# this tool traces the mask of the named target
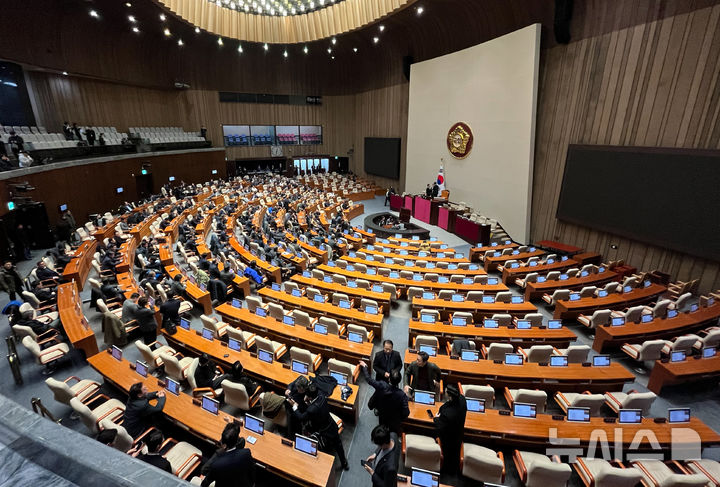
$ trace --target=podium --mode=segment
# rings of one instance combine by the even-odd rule
[[[432,225],[437,225],[438,221],[438,212],[441,204],[442,204],[446,201],[442,199],[427,199],[421,196],[415,196],[414,201],[414,207],[413,216],[419,220]]]
[[[399,211],[402,207],[403,209],[404,202],[404,198],[400,195],[395,194],[391,194],[390,197],[390,207],[391,211]]]
[[[455,225],[456,217],[460,210],[455,209],[451,209],[444,206],[440,206],[438,210],[438,226],[443,229],[453,234],[455,230]]]

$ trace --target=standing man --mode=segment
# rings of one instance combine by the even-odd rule
[[[17,289],[22,289],[22,280],[12,262],[7,260],[0,271],[0,290],[4,291],[9,294],[10,301],[16,300],[16,293]]]
[[[437,198],[439,194],[439,186],[436,181],[433,185],[432,190],[432,198]]]
[[[16,158],[18,157],[18,154],[24,150],[24,141],[21,136],[17,135],[15,131],[10,131],[10,136],[8,139],[8,143],[11,147],[11,149]]]
[[[442,405],[434,419],[435,428],[442,447],[443,461],[443,471],[449,474],[453,474],[457,471],[460,461],[460,452],[464,434],[464,427],[467,409],[465,397],[459,393],[459,390],[455,384],[449,384],[446,390],[449,400]]]
[[[135,313],[136,320],[141,333],[143,337],[144,344],[149,345],[155,342],[157,337],[157,324],[155,320],[154,311],[148,308],[148,299],[143,296],[137,302],[138,307]]]
[[[396,436],[392,433],[383,425],[378,425],[371,431],[371,440],[377,447],[374,453],[367,458],[364,468],[371,476],[373,487],[395,487],[397,484],[397,473],[400,455],[400,446]]]
[[[432,188],[430,184],[428,182],[425,192],[427,198],[428,198],[432,197]]]
[[[63,129],[62,129],[66,140],[73,140],[73,133],[72,128],[69,123],[69,122],[65,121],[63,125]]]
[[[85,135],[89,146],[94,146],[95,141],[96,139],[96,135],[94,131],[91,127],[87,127],[85,130]]]
[[[125,409],[123,426],[132,437],[136,438],[149,427],[154,426],[153,422],[155,414],[161,412],[165,403],[165,394],[163,391],[155,392],[149,392],[147,387],[139,381],[131,386],[129,392],[129,398]],[[154,399],[158,399],[156,405],[151,405],[149,401]]]
[[[221,437],[221,446],[206,464],[202,468],[203,478],[201,486],[206,487],[214,482],[216,487],[252,487],[255,483],[255,464],[250,450],[245,447],[245,438],[239,438],[240,426],[235,423],[229,423],[225,427]]]
[[[403,362],[399,353],[393,350],[393,343],[390,339],[383,342],[383,350],[376,352],[373,361],[373,369],[376,374],[375,380],[388,382],[391,374],[394,371],[400,372],[403,366]]]
[[[407,395],[398,387],[402,376],[398,370],[393,370],[389,378],[389,383],[383,380],[373,380],[368,372],[366,363],[360,360],[359,364],[367,382],[376,390],[368,403],[368,407],[376,410],[379,417],[380,424],[385,426],[394,433],[399,434],[401,430],[401,424],[410,414]]]

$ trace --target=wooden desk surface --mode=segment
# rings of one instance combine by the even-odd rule
[[[634,424],[605,423],[602,417],[592,417],[588,423],[561,421],[552,419],[552,415],[540,414],[534,419],[505,416],[495,409],[486,409],[485,413],[467,412],[465,424],[465,441],[474,440],[497,442],[517,448],[527,447],[544,448],[563,448],[559,444],[558,438],[579,439],[581,447],[585,447],[601,438],[612,448],[616,441],[626,448],[630,446],[637,437],[641,448],[648,449],[648,438],[644,435],[648,430],[652,431],[663,450],[669,450],[674,440],[678,441],[682,438],[694,439],[682,434],[687,427],[698,434],[703,446],[717,445],[720,441],[720,436],[698,418],[692,417],[689,423],[680,424],[656,423],[650,418],[643,418],[642,423]],[[409,427],[426,431],[434,427],[425,410],[430,409],[435,413],[439,411],[440,404],[428,406],[409,402],[410,414],[405,423]],[[564,448],[573,448],[569,445]]]
[[[74,280],[78,291],[82,291],[86,280],[92,267],[92,262],[97,245],[97,240],[84,240],[73,252],[71,260],[66,266],[63,271],[63,278],[66,282]]]
[[[389,308],[391,297],[390,292],[375,292],[370,290],[357,287],[355,288],[339,284],[334,282],[328,283],[323,280],[305,277],[301,274],[295,274],[290,279],[306,287],[312,287],[332,293],[343,293],[349,296],[375,300],[380,304]]]
[[[654,339],[668,339],[688,333],[696,331],[716,322],[720,316],[720,303],[716,303],[712,306],[700,308],[696,313],[680,313],[674,318],[655,319],[646,323],[627,323],[621,326],[600,326],[595,329],[595,338],[593,344],[593,349],[599,352],[603,352],[620,347],[625,343],[638,343]]]
[[[559,319],[570,319],[575,318],[580,314],[588,314],[599,309],[622,309],[654,300],[667,291],[667,287],[653,283],[649,287],[635,288],[630,293],[612,293],[605,297],[594,297],[582,298],[576,301],[565,300],[557,301],[554,311],[554,318]]]
[[[322,265],[317,268],[328,274],[338,274],[353,279],[363,279],[377,283],[390,283],[394,284],[400,289],[406,290],[409,287],[419,287],[428,290],[436,291],[445,290],[454,290],[466,292],[471,291],[482,291],[487,294],[508,291],[508,287],[498,281],[498,284],[493,285],[481,284],[463,284],[450,282],[444,283],[423,280],[417,281],[409,279],[384,277],[378,274],[372,275],[357,271],[350,271],[336,266],[332,267],[328,265]]]
[[[374,249],[372,250],[365,248],[358,250],[368,255],[379,256],[387,258],[397,258],[407,260],[422,260],[430,262],[466,263],[470,261],[464,257],[454,257],[455,253],[453,252],[438,253],[420,256],[416,254],[412,254],[408,251],[407,256],[398,252],[386,252]]]
[[[375,315],[368,314],[356,308],[344,309],[334,305],[330,302],[320,303],[316,302],[305,297],[296,297],[282,291],[274,291],[267,287],[260,289],[258,294],[269,301],[273,301],[299,309],[309,313],[312,316],[326,316],[334,318],[338,320],[342,323],[352,323],[371,328],[375,331],[376,336],[380,336],[383,317],[382,313]]]
[[[533,257],[539,257],[546,254],[546,252],[538,249],[532,252],[521,252],[517,254],[502,255],[495,257],[496,256],[491,256],[484,259],[484,267],[486,271],[492,271],[496,270],[498,266],[510,260],[524,261]]]
[[[97,340],[82,311],[79,293],[71,283],[60,284],[57,288],[57,307],[63,328],[74,348],[82,350],[88,358],[98,353],[98,347]]]
[[[258,438],[254,445],[245,444],[251,451],[255,461],[280,476],[302,485],[323,487],[334,484],[333,457],[321,452],[314,458],[281,444],[281,436],[267,431],[261,436],[241,428],[241,436],[246,438],[251,435]],[[234,418],[221,410],[217,416],[203,410],[193,403],[190,395],[183,393],[177,396],[167,392],[163,413],[171,420],[185,427],[194,434],[203,439],[219,445],[222,432],[226,424],[225,418]],[[127,360],[117,361],[108,353],[100,353],[89,359],[90,365],[110,382],[125,392],[129,391],[131,385],[138,382],[143,382],[151,392],[161,390],[155,377],[144,378],[131,369]]]
[[[542,366],[537,363],[525,363],[521,365],[508,365],[487,360],[474,362],[451,359],[449,355],[439,355],[430,358],[450,380],[468,384],[488,384],[498,387],[542,389],[547,391],[580,392],[587,390],[598,392],[621,390],[624,384],[635,380],[635,376],[617,362],[613,362],[607,367],[585,367],[580,364],[570,364],[566,367],[558,367]],[[417,355],[406,350],[404,361],[407,366],[417,359]]]
[[[537,312],[537,307],[531,303],[526,301],[522,303],[515,304],[498,302],[490,303],[485,303],[467,300],[460,302],[455,302],[450,300],[436,299],[425,299],[414,297],[412,300],[412,306],[413,310],[419,310],[425,308],[448,312],[460,311],[471,312],[479,316],[489,316],[496,313],[508,313],[514,316],[524,316],[525,314]]]
[[[202,306],[204,314],[209,315],[213,314],[212,302],[209,291],[204,291],[197,285],[186,278],[181,281],[185,284],[187,295],[201,306]],[[174,265],[173,265],[163,267],[166,273],[172,280],[177,274],[183,274],[179,268]]]
[[[509,328],[505,326],[494,328],[477,327],[473,325],[463,326],[453,326],[447,322],[425,323],[412,318],[409,323],[409,336],[408,345],[412,347],[412,339],[418,335],[429,335],[436,336],[444,347],[445,342],[451,343],[456,337],[475,341],[476,345],[495,343],[510,343],[514,345],[527,346],[542,344],[548,344],[560,348],[566,348],[569,344],[577,339],[575,333],[565,327],[558,329],[541,329],[537,327],[526,329]]]
[[[531,282],[526,284],[525,291],[525,296],[526,300],[538,298],[547,293],[550,294],[558,289],[569,289],[573,290],[588,286],[597,286],[612,281],[618,277],[616,273],[607,270],[601,273],[592,273],[584,277],[579,277],[569,278],[565,280],[547,280],[541,283],[537,282]]]
[[[710,358],[702,358],[696,359],[690,356],[684,362],[668,362],[656,361],[650,374],[648,385],[648,389],[659,395],[664,386],[695,381],[710,379],[716,379],[720,374],[720,354]]]
[[[267,274],[268,278],[278,283],[282,283],[281,269],[268,263],[253,255],[243,247],[238,242],[234,235],[232,235],[229,240],[232,248],[239,254],[243,261],[248,263],[254,261],[255,261],[263,273]]]
[[[565,261],[557,260],[550,264],[539,264],[535,266],[521,265],[516,268],[510,268],[503,265],[502,276],[502,281],[507,285],[515,285],[515,279],[524,278],[527,274],[535,272],[542,274],[553,271],[559,271],[579,266],[578,262],[571,259],[569,259]]]
[[[486,275],[486,271],[480,267],[474,270],[470,269],[445,269],[437,267],[433,268],[414,266],[408,266],[396,264],[389,264],[384,262],[380,262],[372,260],[366,260],[355,257],[343,256],[341,260],[343,260],[349,263],[355,263],[364,264],[368,266],[379,268],[385,268],[399,272],[402,271],[418,272],[423,274],[428,273],[435,273],[441,275],[463,275],[467,276]]]
[[[247,308],[236,308],[226,303],[217,307],[215,311],[232,323],[238,323],[239,328],[253,332],[263,336],[269,333],[276,339],[287,346],[288,350],[293,344],[297,344],[300,348],[310,349],[312,353],[319,353],[325,358],[336,358],[354,364],[361,360],[371,363],[373,346],[372,342],[355,343],[330,333],[324,335],[316,333],[302,326],[290,326],[276,320],[270,316],[262,317],[250,312]]]
[[[105,238],[109,238],[115,235],[115,227],[121,220],[116,218],[111,222],[102,227],[96,229],[92,234],[98,243],[102,243]]]
[[[260,360],[254,354],[245,350],[235,351],[228,348],[226,343],[219,340],[207,340],[192,330],[186,330],[178,327],[177,333],[171,336],[163,331],[166,340],[170,343],[191,351],[197,355],[206,353],[216,362],[228,370],[235,361],[240,361],[246,372],[262,382],[273,386],[277,392],[284,392],[288,385],[300,375],[286,367],[280,362],[267,363]],[[357,409],[358,385],[349,385],[354,390],[346,402],[342,400],[340,387],[336,387],[329,398],[329,403],[340,412],[356,414]]]
[[[515,243],[511,242],[509,243],[499,244],[495,246],[490,245],[479,247],[472,247],[469,253],[469,257],[471,261],[476,262],[482,261],[484,256],[485,252],[490,250],[495,251],[499,250],[501,251],[507,248],[516,248],[520,246]]]

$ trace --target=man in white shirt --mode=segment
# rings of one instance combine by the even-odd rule
[[[30,167],[34,161],[27,152],[23,151],[24,152],[20,152],[18,157],[19,161],[19,166],[24,168],[25,167]]]

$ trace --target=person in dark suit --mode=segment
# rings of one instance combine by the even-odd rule
[[[375,380],[389,382],[390,374],[394,371],[400,372],[403,366],[403,362],[399,352],[393,350],[393,343],[390,339],[383,342],[383,350],[378,351],[375,355],[373,361],[373,369],[376,374]]]
[[[324,395],[319,392],[315,384],[311,383],[307,388],[305,395],[305,402],[308,408],[302,413],[297,402],[288,399],[291,403],[293,417],[303,423],[309,423],[309,428],[313,434],[317,434],[321,436],[327,451],[335,450],[344,470],[349,470],[349,466],[345,454],[341,439],[339,435],[337,425],[331,416],[327,399]]]
[[[450,383],[445,390],[450,399],[441,406],[434,420],[437,436],[440,440],[443,457],[443,463],[442,468],[444,473],[455,474],[459,466],[461,446],[463,442],[465,418],[466,418],[467,407],[465,397],[461,395],[456,385]]]
[[[148,308],[148,299],[143,296],[137,302],[138,307],[135,312],[135,318],[137,322],[145,344],[149,345],[156,341],[157,333],[157,324],[155,320],[154,311]]]
[[[95,132],[91,127],[87,127],[85,130],[85,134],[88,145],[93,146],[95,142],[96,138],[96,136]]]
[[[400,455],[400,445],[395,434],[391,433],[387,427],[383,425],[378,425],[371,431],[371,440],[377,447],[374,453],[366,459],[367,464],[364,465],[365,470],[371,475],[373,487],[393,487],[397,485],[397,473]]]
[[[229,423],[225,427],[221,437],[221,447],[202,468],[203,479],[200,486],[206,487],[215,481],[215,487],[252,487],[255,482],[255,464],[250,450],[246,448],[244,438],[239,439],[240,429],[239,425],[235,423]]]
[[[425,192],[426,197],[429,198],[432,196],[432,188],[430,184],[427,184]]]
[[[167,298],[168,298],[165,302],[161,304],[159,310],[162,316],[162,323],[164,328],[170,323],[171,323],[177,326],[180,322],[179,309],[182,301],[176,297],[174,293],[168,291]]]
[[[438,197],[439,193],[439,186],[436,181],[433,185],[432,190],[432,197],[434,198]]]
[[[393,370],[390,375],[389,379],[389,383],[384,380],[373,380],[370,375],[367,369],[367,365],[364,361],[360,361],[359,364],[368,384],[376,390],[368,403],[368,407],[377,410],[380,424],[387,426],[390,431],[399,434],[401,430],[401,424],[409,415],[408,397],[398,386],[402,377],[399,370]]]
[[[439,368],[435,363],[429,362],[429,356],[427,352],[421,351],[417,353],[417,359],[408,366],[405,379],[405,391],[408,396],[412,396],[412,390],[418,390],[434,392],[438,390],[439,383],[441,379],[441,372]]]
[[[150,464],[160,469],[172,474],[172,467],[169,461],[158,452],[164,440],[163,434],[158,430],[153,430],[145,439],[144,441],[149,453],[138,455],[138,459]]]
[[[129,396],[124,415],[124,421],[123,425],[127,431],[133,438],[137,438],[142,432],[152,425],[153,418],[155,414],[161,412],[165,403],[165,393],[162,391],[149,393],[147,388],[143,383],[139,382],[131,386],[129,392]],[[153,399],[157,399],[156,405],[151,405],[149,401]]]

